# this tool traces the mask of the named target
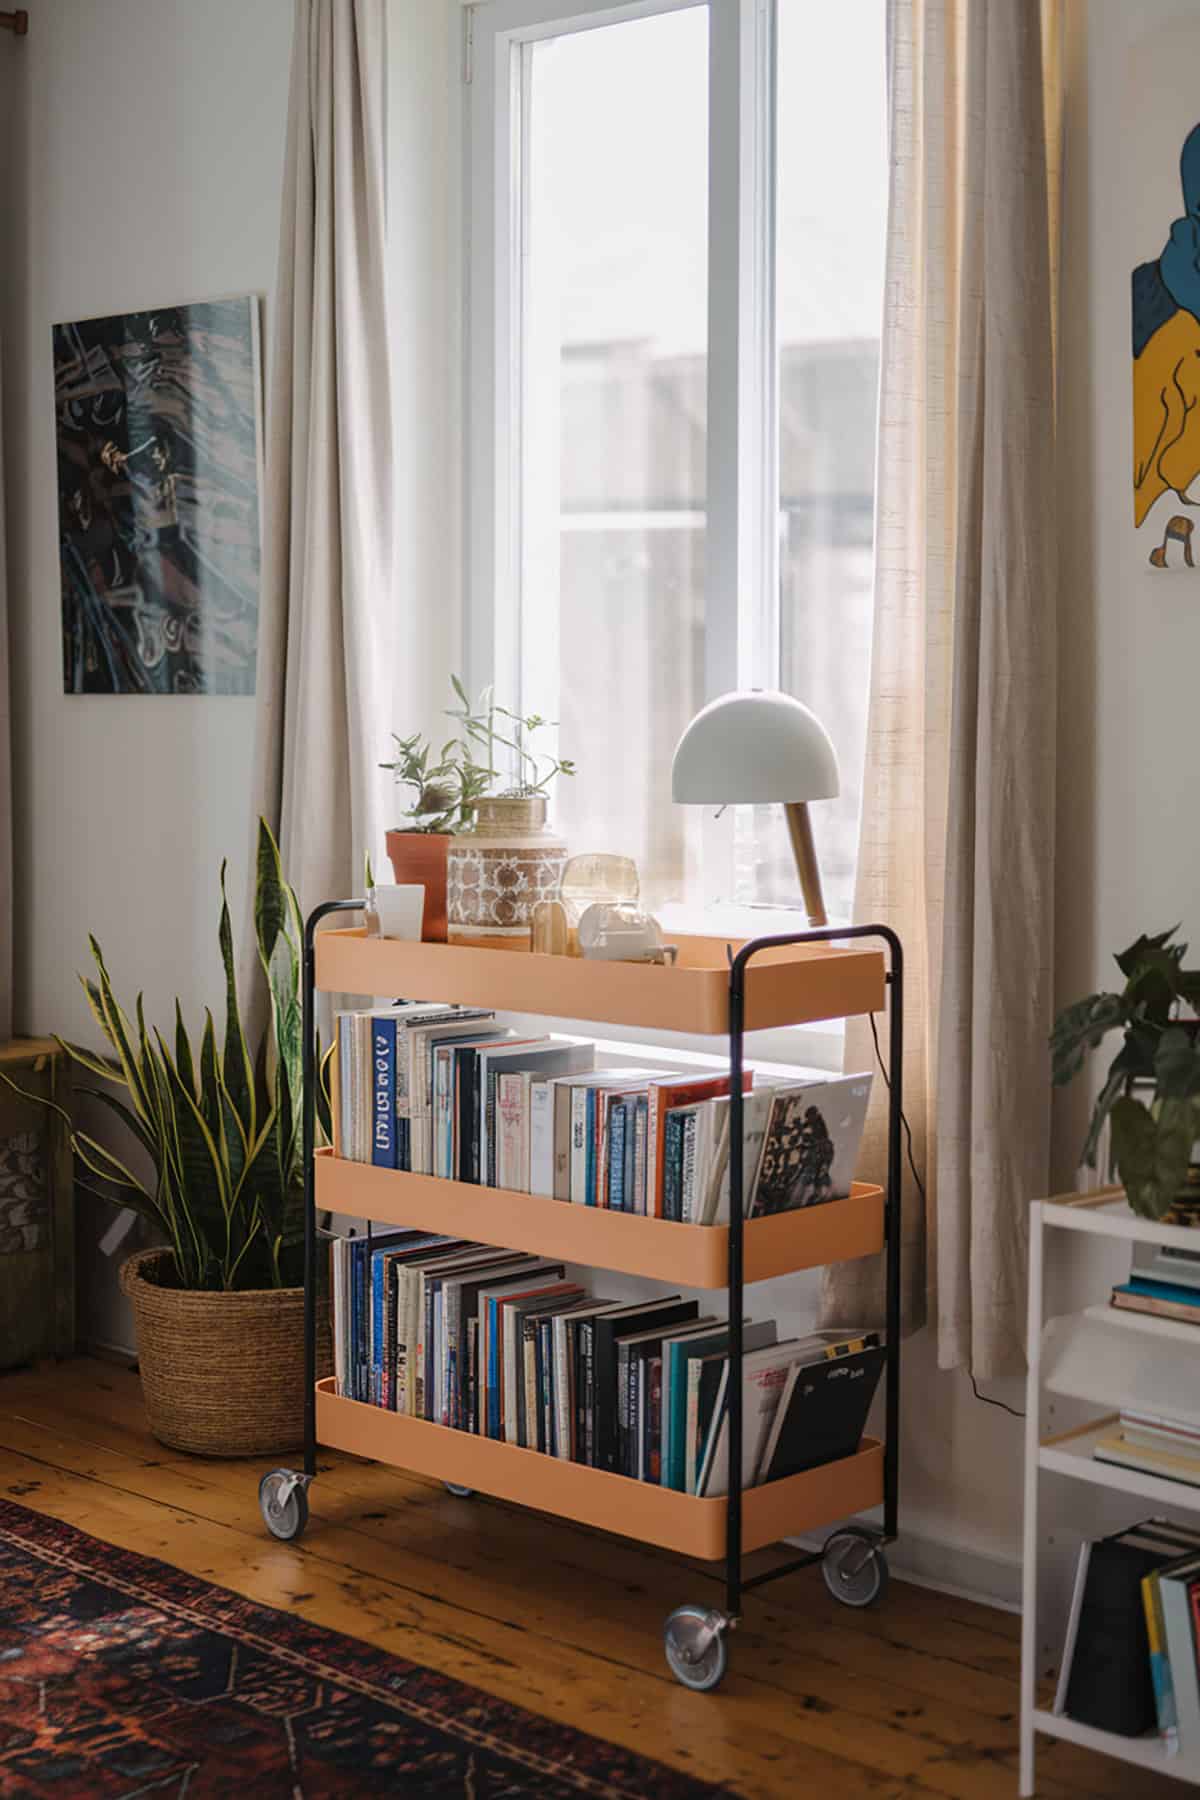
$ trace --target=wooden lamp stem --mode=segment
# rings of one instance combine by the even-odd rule
[[[26,9],[0,11],[0,28],[11,30],[15,36],[22,37],[28,34],[29,17]]]
[[[820,872],[812,832],[808,803],[785,803],[784,809],[805,907],[810,927],[823,927],[828,923],[823,896]]]

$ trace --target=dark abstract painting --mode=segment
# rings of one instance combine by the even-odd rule
[[[257,301],[243,298],[199,303],[59,325],[53,331],[60,522],[64,687],[67,693],[252,695],[255,683],[260,553],[259,504],[259,391]]]

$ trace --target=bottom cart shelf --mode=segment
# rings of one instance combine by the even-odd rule
[[[1191,1783],[1200,1782],[1200,1765],[1195,1758],[1169,1753],[1163,1740],[1157,1737],[1127,1737],[1073,1721],[1069,1718],[1039,1709],[1034,1711],[1033,1722],[1037,1731],[1117,1758],[1127,1763],[1143,1767]]]
[[[317,1443],[451,1483],[706,1561],[718,1561],[725,1555],[726,1501],[723,1496],[707,1498],[691,1496],[339,1397],[330,1378],[316,1383]],[[856,1455],[743,1492],[743,1549],[747,1552],[846,1518],[883,1503],[884,1459],[881,1443],[866,1437]]]

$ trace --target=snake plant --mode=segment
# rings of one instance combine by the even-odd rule
[[[295,894],[283,878],[278,847],[265,821],[259,820],[254,918],[259,962],[270,993],[270,1018],[256,1053],[252,1054],[241,1021],[231,925],[222,863],[219,940],[225,978],[225,1020],[221,1046],[210,1009],[195,1046],[177,999],[171,1039],[146,1023],[143,996],[138,993],[132,1021],[117,999],[100,945],[89,937],[97,979],[80,976],[94,1019],[114,1052],[112,1060],[60,1039],[63,1050],[87,1073],[126,1090],[122,1099],[105,1087],[79,1087],[119,1119],[153,1170],[144,1180],[128,1160],[73,1125],[70,1140],[85,1174],[77,1185],[98,1197],[127,1206],[156,1226],[173,1253],[175,1280],[181,1288],[221,1291],[296,1284],[301,1279],[303,1227],[301,1116],[302,1100],[301,917]],[[328,1132],[328,1107],[318,1082],[318,1135]]]

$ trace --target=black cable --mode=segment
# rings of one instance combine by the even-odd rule
[[[923,1208],[927,1203],[926,1191],[916,1165],[912,1133],[907,1117],[902,1108],[900,1116],[906,1139],[907,1158],[914,1182],[920,1195]],[[981,1393],[973,1374],[968,1370],[966,1372],[976,1399],[1005,1411],[1015,1418],[1023,1420],[1027,1415],[1004,1402]],[[882,1056],[875,1015],[871,1012],[868,1016],[876,1058],[886,1090],[891,1093],[891,1081]]]

